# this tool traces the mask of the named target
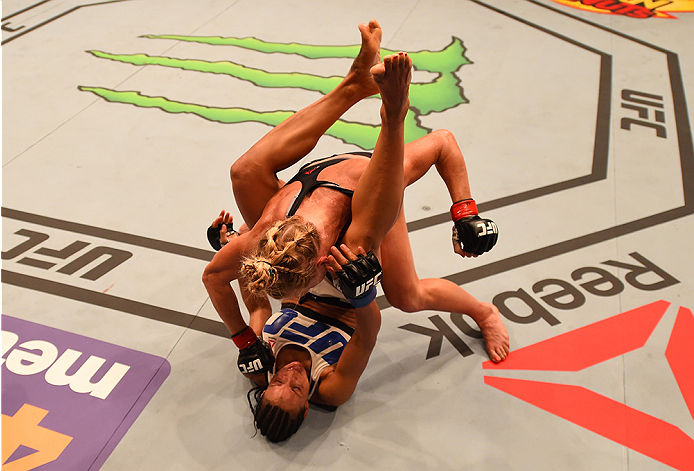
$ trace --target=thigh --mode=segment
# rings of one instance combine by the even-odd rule
[[[436,130],[420,138],[405,145],[404,158],[404,169],[405,185],[408,186],[416,181],[424,175],[431,167],[436,165],[445,151],[449,152],[457,149],[459,153],[455,139],[449,131],[445,130]],[[460,157],[462,160],[462,153]]]
[[[230,173],[234,198],[245,223],[252,228],[260,217],[269,200],[277,193],[284,183],[277,178],[274,168],[270,165],[264,159],[251,149],[237,160],[232,166]]]

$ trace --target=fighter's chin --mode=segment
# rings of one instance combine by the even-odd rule
[[[293,361],[284,367],[288,370],[304,371],[304,369],[302,363],[298,361]]]
[[[289,374],[297,374],[303,376],[307,379],[309,379],[309,374],[302,363],[298,361],[294,361],[286,365],[282,368]]]

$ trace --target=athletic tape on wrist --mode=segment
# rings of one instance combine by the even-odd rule
[[[453,221],[456,221],[466,217],[478,215],[478,211],[475,200],[471,198],[456,202],[451,206],[450,211]]]
[[[232,339],[237,347],[241,350],[250,346],[256,342],[258,338],[254,331],[247,325],[244,329],[236,334],[232,335]]]

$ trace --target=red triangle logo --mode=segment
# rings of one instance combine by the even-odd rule
[[[582,387],[517,379],[485,376],[484,383],[620,444],[679,470],[694,470],[694,440],[674,425]],[[515,351],[502,363],[485,362],[482,368],[490,370],[578,371],[643,347],[670,305],[667,301],[658,301]],[[681,306],[671,334],[665,355],[692,417],[694,417],[694,316],[691,310]]]

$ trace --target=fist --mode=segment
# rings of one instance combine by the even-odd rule
[[[464,253],[475,255],[480,255],[491,250],[496,243],[498,238],[498,227],[491,219],[483,219],[476,215],[459,220],[454,222],[453,233],[453,241],[455,248],[460,247]]]
[[[376,298],[376,287],[382,276],[382,268],[375,254],[370,250],[367,254],[362,247],[357,248],[360,255],[356,255],[343,243],[340,250],[335,247],[331,247],[331,253],[329,265],[333,274],[337,275],[337,279],[333,282],[352,305],[357,308],[366,306]]]
[[[242,374],[255,374],[264,373],[272,370],[275,360],[274,356],[270,347],[265,341],[258,339],[255,343],[239,351],[237,363],[239,370]]]
[[[479,217],[476,204],[473,199],[470,198],[454,203],[451,208],[451,215],[454,223],[453,234],[453,241],[455,252],[465,256],[478,256],[490,250],[496,244],[498,237],[498,227],[494,222],[488,219],[483,219]]]

